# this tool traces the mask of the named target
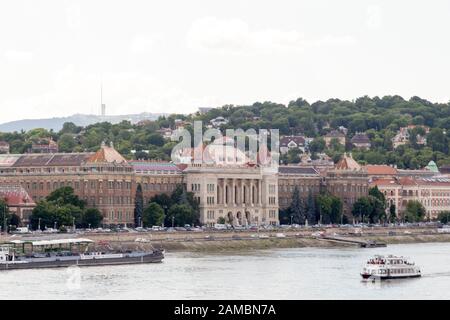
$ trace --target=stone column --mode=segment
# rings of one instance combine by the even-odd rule
[[[236,207],[236,193],[235,191],[236,183],[235,179],[232,179],[232,186],[231,201],[234,207],[235,205]]]
[[[250,195],[249,195],[250,197],[250,204],[253,205],[254,205],[254,184],[253,179],[251,179],[249,184],[250,186],[250,193],[249,191]]]
[[[243,179],[241,179],[241,203],[244,207],[245,203],[245,180]]]
[[[226,195],[227,197],[226,190],[227,192],[226,187],[226,180],[224,177],[223,182],[223,205],[226,205],[227,203],[227,199]]]
[[[260,178],[258,181],[258,202],[261,207],[262,204],[262,182]]]

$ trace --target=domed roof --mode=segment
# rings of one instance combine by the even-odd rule
[[[436,164],[432,159],[425,168],[433,172],[439,172],[439,170]]]

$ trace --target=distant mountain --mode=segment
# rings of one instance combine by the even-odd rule
[[[72,122],[79,126],[85,126],[100,122],[109,122],[113,124],[118,123],[124,120],[128,120],[133,124],[143,120],[155,120],[160,116],[168,115],[163,113],[141,113],[139,114],[105,116],[93,115],[77,114],[67,117],[62,117],[43,119],[29,119],[13,121],[1,124],[0,125],[0,132],[11,132],[24,130],[27,131],[31,129],[38,128],[52,129],[55,131],[61,130],[64,123],[67,122]]]

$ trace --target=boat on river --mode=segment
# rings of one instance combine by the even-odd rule
[[[368,260],[361,273],[362,279],[368,279],[381,280],[388,279],[411,278],[421,277],[421,269],[415,263],[410,261],[406,258],[392,255],[385,256],[377,255],[372,258]]]
[[[0,247],[0,270],[26,269],[41,268],[50,268],[76,266],[122,265],[127,264],[158,263],[164,259],[164,250],[157,249],[119,250],[113,250],[109,246],[108,250],[98,250],[88,251],[88,246],[94,243],[91,239],[77,239],[34,240],[14,240]]]

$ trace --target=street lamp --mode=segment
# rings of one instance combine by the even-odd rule
[[[56,231],[57,226],[57,222],[55,220],[54,224],[54,228]]]
[[[361,218],[361,222],[364,223],[364,220],[362,214],[361,208],[360,206],[359,210]]]
[[[88,226],[89,229],[91,229],[91,223],[89,223]]]
[[[3,230],[6,234],[7,232],[7,228],[6,213],[6,202],[4,204],[3,213],[3,217],[4,223]]]
[[[174,216],[172,216],[172,229],[174,226]]]
[[[292,226],[293,220],[293,215],[291,215],[290,218],[291,218],[290,223]]]
[[[162,228],[164,228],[164,224],[165,218],[167,215],[167,207],[168,209],[167,205],[163,205],[164,213],[164,218],[162,220]]]
[[[40,226],[41,218],[38,218],[38,230],[41,230],[41,224]]]

